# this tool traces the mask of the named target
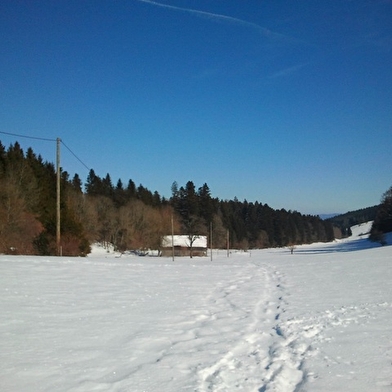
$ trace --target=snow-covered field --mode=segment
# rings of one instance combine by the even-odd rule
[[[42,391],[151,391],[167,392],[190,391],[392,391],[392,246],[381,247],[366,240],[367,225],[353,229],[353,239],[338,242],[297,247],[292,256],[288,249],[274,249],[248,252],[232,252],[227,259],[225,251],[214,251],[213,258],[176,258],[174,262],[169,258],[126,256],[119,258],[112,253],[96,252],[87,258],[65,258],[0,256],[0,388],[1,392]]]

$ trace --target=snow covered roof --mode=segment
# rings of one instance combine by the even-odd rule
[[[207,236],[197,235],[191,237],[187,235],[174,235],[173,238],[173,243],[175,244],[172,244],[172,237],[173,236],[169,235],[168,236],[164,236],[162,240],[162,246],[165,247],[179,246],[184,247],[190,247],[191,243],[191,240],[193,240],[192,245],[192,247],[196,247],[207,248]]]

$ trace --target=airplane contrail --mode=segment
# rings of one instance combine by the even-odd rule
[[[160,3],[152,0],[137,0],[137,1],[165,8],[194,14],[198,16],[203,17],[214,19],[222,20],[228,22],[238,24],[245,26],[254,28],[258,30],[265,36],[274,36],[283,38],[284,37],[287,39],[285,36],[277,33],[275,33],[270,30],[255,23],[247,21],[237,18],[225,15],[202,11],[194,9],[186,8],[165,4]]]

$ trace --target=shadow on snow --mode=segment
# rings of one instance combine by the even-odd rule
[[[363,250],[381,247],[379,243],[372,242],[367,238],[359,238],[361,239],[343,241],[338,243],[336,243],[329,245],[322,244],[320,248],[314,247],[306,249],[297,249],[294,253],[305,254],[318,254],[340,252],[350,252]],[[387,246],[389,245],[390,241],[389,241]]]

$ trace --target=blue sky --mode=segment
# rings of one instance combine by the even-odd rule
[[[151,1],[144,0],[26,1],[2,0],[0,7],[0,131],[50,139],[58,137],[89,167],[102,177],[109,173],[114,183],[120,178],[126,184],[129,179],[169,198],[172,184],[176,180],[180,186],[191,180],[198,187],[208,183],[213,197],[263,202],[274,208],[284,208],[312,214],[344,212],[377,204],[381,196],[392,184],[392,0],[332,0],[323,2],[314,0],[173,0]],[[55,162],[55,143],[32,139],[24,139],[0,133],[0,139],[6,147],[18,140],[25,149],[30,146],[46,160]],[[77,172],[84,181],[89,171],[66,149],[62,148],[62,167],[72,175]]]

